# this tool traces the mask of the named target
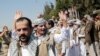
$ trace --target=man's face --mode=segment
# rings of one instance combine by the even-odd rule
[[[49,22],[46,22],[46,26],[49,30],[51,27],[48,23]]]
[[[3,32],[4,31],[8,32],[8,27],[4,26],[3,28]]]
[[[16,25],[15,25],[16,27],[16,31],[19,36],[19,40],[23,42],[24,42],[28,41],[32,32],[32,27],[31,29],[28,25],[28,22],[25,20],[17,22],[16,21]]]
[[[38,25],[37,28],[37,33],[41,35],[45,34],[46,30],[46,26],[44,25]]]
[[[58,25],[62,27],[63,25],[63,20],[61,19],[59,19],[59,21]]]
[[[97,20],[100,20],[100,16],[98,14],[96,17]]]

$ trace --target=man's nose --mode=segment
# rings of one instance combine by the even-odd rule
[[[46,26],[41,27],[44,29],[45,27]]]
[[[24,31],[22,30],[21,29],[20,34],[24,34]]]

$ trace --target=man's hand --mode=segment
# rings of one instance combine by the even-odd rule
[[[66,21],[67,18],[66,13],[62,11],[61,10],[58,14],[60,19],[65,19]]]
[[[19,18],[23,16],[21,11],[19,11],[17,10],[14,17],[14,25],[13,26],[15,30],[15,21]]]
[[[18,19],[18,18],[22,17],[22,12],[17,10],[15,16],[14,15],[14,20]]]

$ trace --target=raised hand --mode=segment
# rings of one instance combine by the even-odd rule
[[[23,16],[21,11],[19,11],[17,10],[14,17],[14,25],[13,26],[15,30],[15,21],[19,18]]]
[[[58,15],[59,15],[59,21],[63,22],[62,23],[63,28],[64,27],[67,27],[67,16],[65,12],[61,11],[60,11]]]
[[[67,20],[67,17],[65,12],[61,11],[58,13],[60,19],[64,19]]]
[[[17,10],[15,14],[14,19],[15,20],[23,16],[21,11],[19,11]]]

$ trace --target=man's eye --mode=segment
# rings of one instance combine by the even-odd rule
[[[42,27],[43,27],[43,25],[39,26]]]
[[[28,29],[26,28],[22,29],[25,31]]]
[[[27,31],[28,29],[29,28],[24,28],[22,29],[17,29],[18,33],[19,32],[22,30],[23,31]]]
[[[44,27],[46,25],[40,25],[40,27]]]
[[[22,29],[17,29],[18,32],[22,31],[20,30]]]

